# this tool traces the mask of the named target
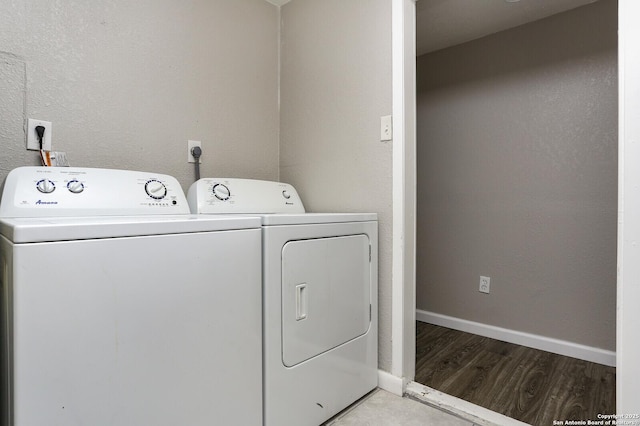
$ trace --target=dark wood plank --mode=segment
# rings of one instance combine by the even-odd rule
[[[615,368],[550,353],[424,323],[417,322],[416,333],[416,381],[441,391],[533,425],[550,425],[555,420],[596,420],[599,413],[615,413]]]

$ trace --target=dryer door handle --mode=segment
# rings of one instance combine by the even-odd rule
[[[307,316],[308,300],[307,292],[308,292],[306,283],[302,283],[295,286],[296,311],[296,321],[305,320]]]

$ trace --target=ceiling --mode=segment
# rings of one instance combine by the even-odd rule
[[[416,7],[417,56],[423,54],[469,41],[559,13],[597,1],[598,0],[417,0]],[[282,6],[291,0],[265,0],[277,6]]]
[[[426,53],[462,43],[537,20],[584,5],[595,2],[596,0],[469,0],[418,0],[417,5],[417,56]]]

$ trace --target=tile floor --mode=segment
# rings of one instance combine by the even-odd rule
[[[426,426],[430,425],[445,426],[472,426],[475,424],[468,421],[407,397],[400,397],[380,389],[376,389],[357,403],[325,424],[325,426]]]

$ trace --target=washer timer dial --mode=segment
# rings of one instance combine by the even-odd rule
[[[218,199],[222,201],[227,201],[230,197],[230,191],[228,187],[223,184],[216,184],[213,188],[213,195]]]
[[[163,199],[167,194],[167,188],[163,183],[156,179],[152,179],[147,181],[145,185],[145,190],[148,195],[152,198],[159,200]]]

